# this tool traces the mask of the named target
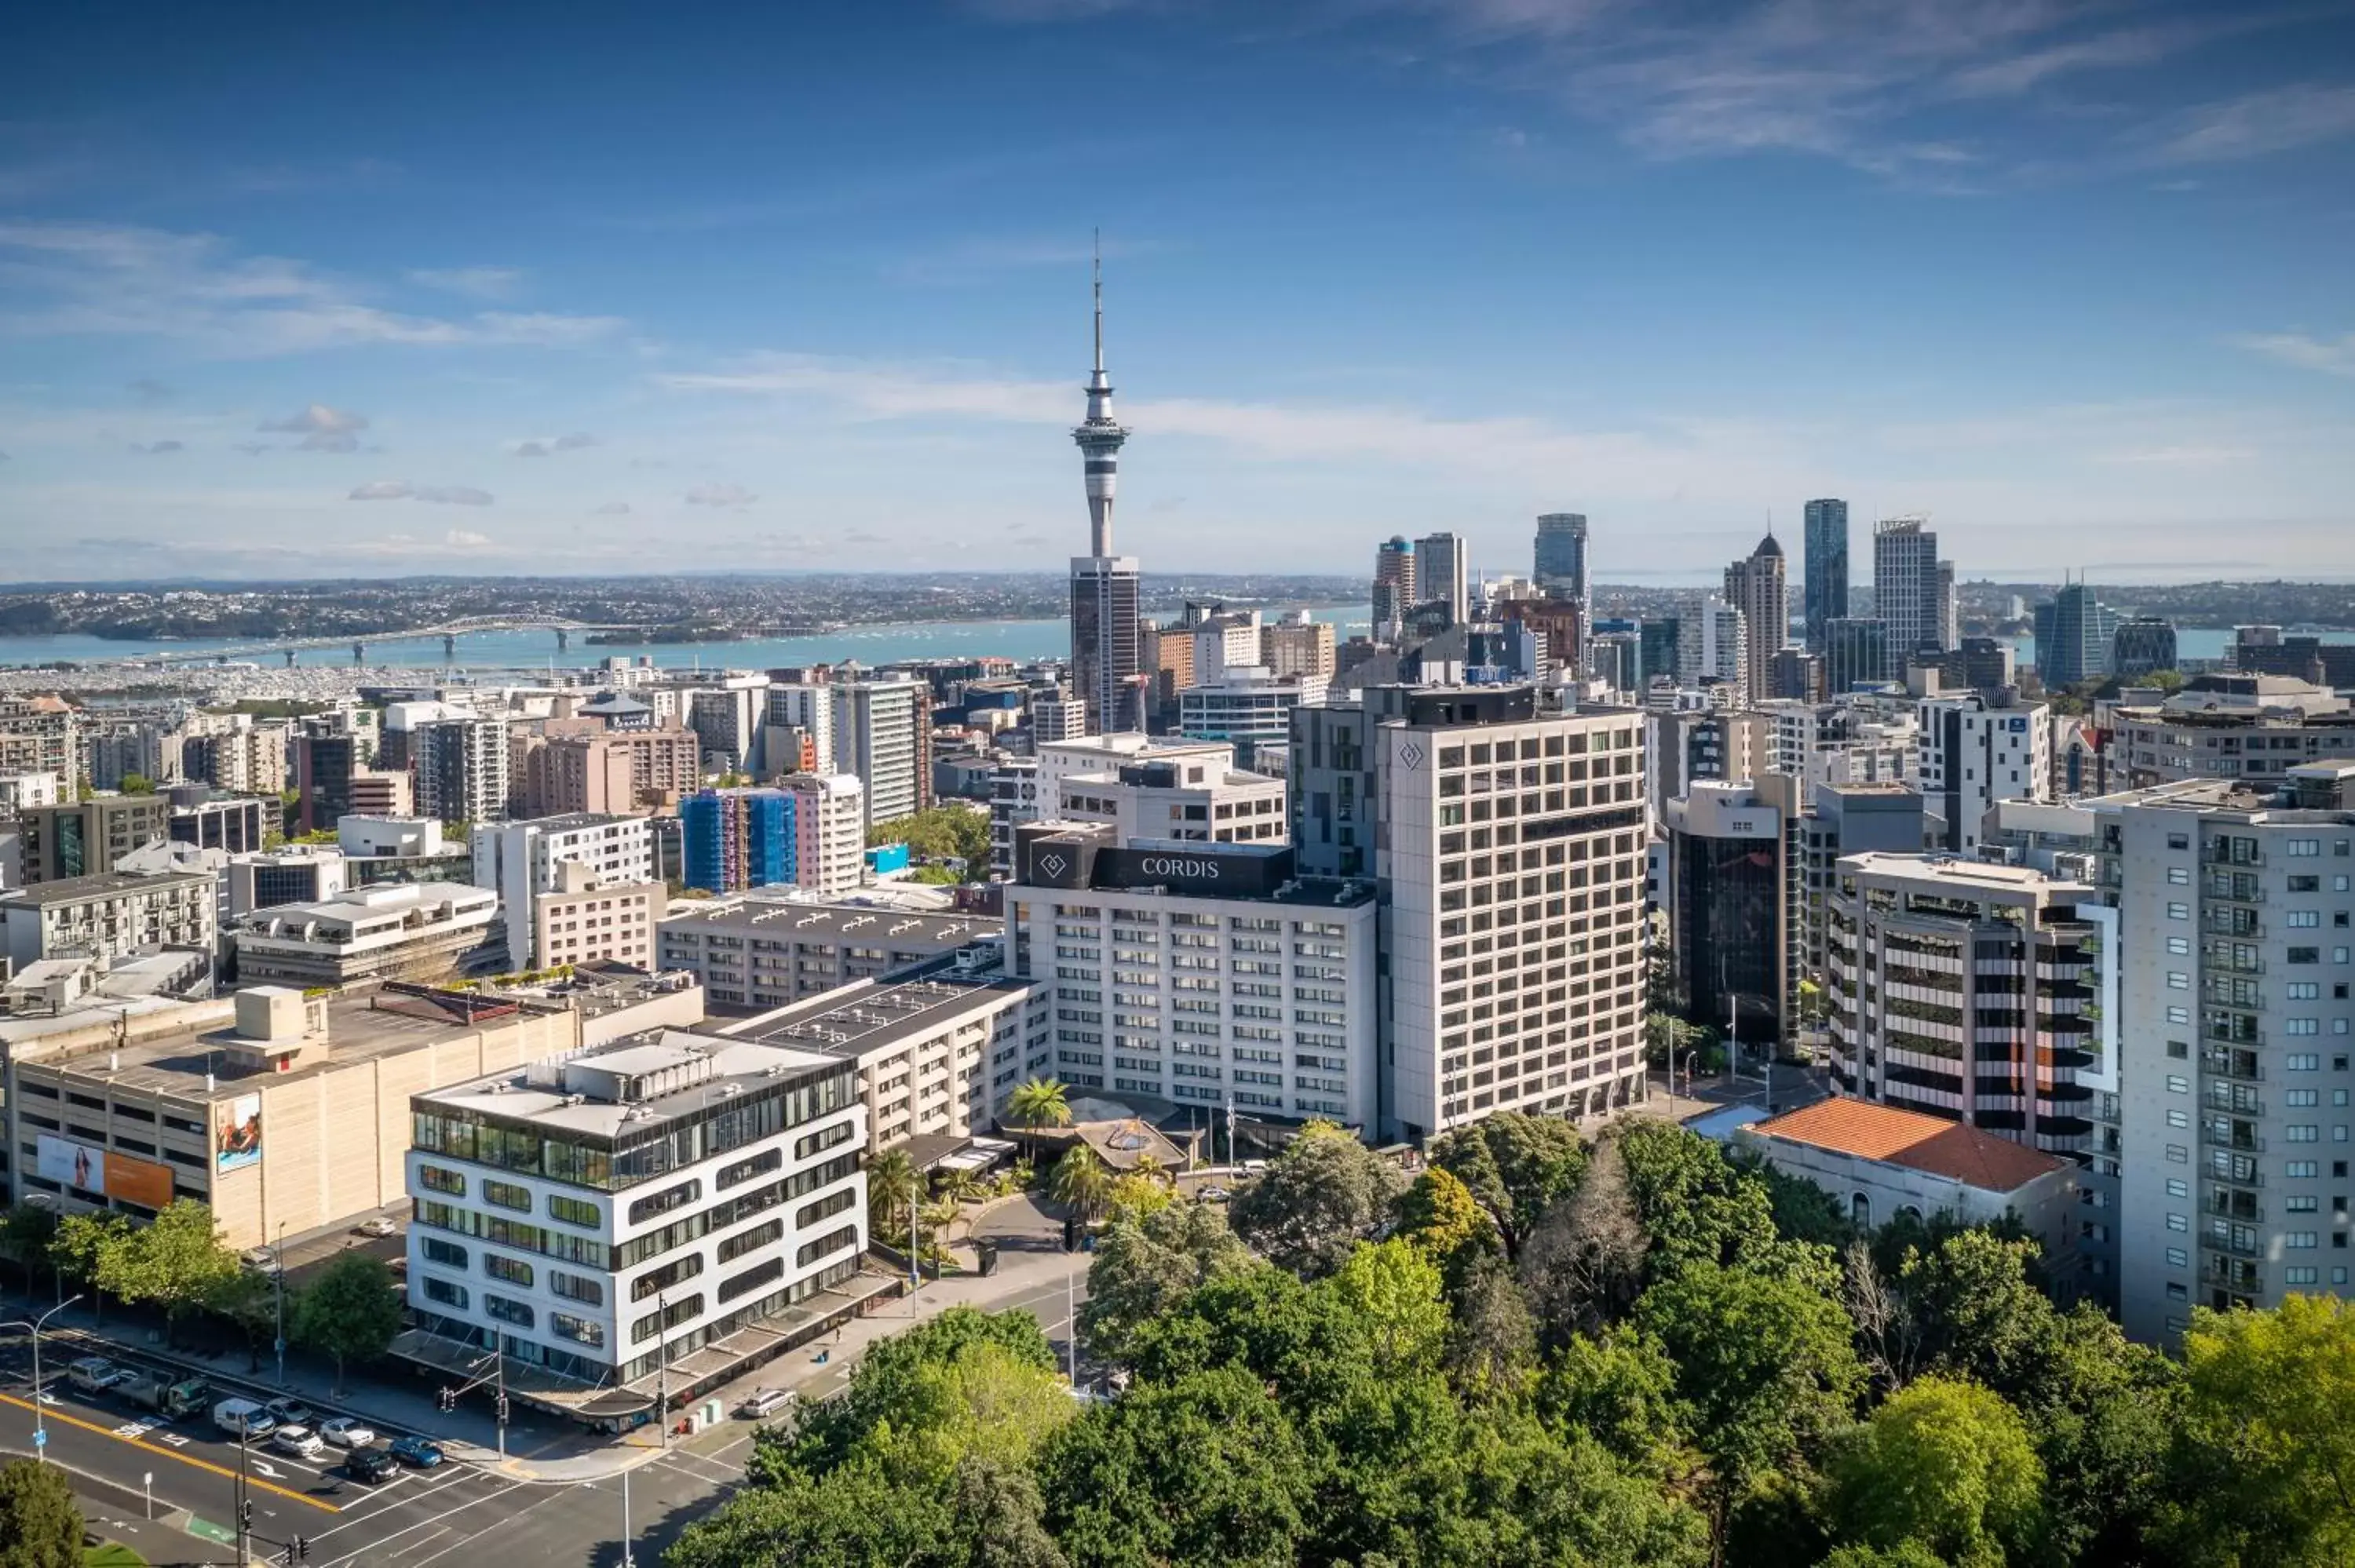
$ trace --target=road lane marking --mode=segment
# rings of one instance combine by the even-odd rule
[[[160,1449],[142,1440],[123,1437],[109,1428],[60,1411],[44,1412],[46,1419],[69,1425],[234,1480],[239,1472],[203,1458],[168,1449]],[[329,1513],[341,1512],[340,1507],[265,1479],[249,1477],[245,1479],[248,1487],[263,1489]],[[0,1402],[31,1412],[36,1409],[35,1404],[9,1394],[0,1393]]]

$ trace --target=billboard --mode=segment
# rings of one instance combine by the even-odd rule
[[[261,1150],[261,1098],[258,1091],[218,1103],[216,1109],[216,1171],[222,1174],[259,1163]]]
[[[37,1137],[36,1148],[36,1172],[43,1178],[91,1193],[101,1193],[151,1209],[163,1209],[173,1201],[173,1177],[169,1167],[46,1133]]]

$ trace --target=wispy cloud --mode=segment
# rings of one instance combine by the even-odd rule
[[[718,508],[742,508],[756,500],[757,496],[738,484],[699,484],[686,493],[684,498],[688,504]]]
[[[889,264],[886,274],[900,281],[918,283],[954,283],[979,281],[1010,271],[1047,268],[1085,269],[1094,252],[1089,238],[1067,237],[997,238],[951,240]],[[1104,239],[1101,254],[1114,260],[1151,252],[1158,246],[1135,240]]]
[[[278,420],[266,422],[256,428],[262,433],[300,433],[304,439],[297,444],[302,450],[351,454],[358,450],[357,431],[368,429],[369,420],[363,415],[313,402],[298,413]]]
[[[494,498],[490,493],[474,488],[460,486],[416,486],[403,481],[376,481],[357,486],[349,493],[348,499],[355,501],[410,500],[438,503],[485,506],[493,503]]]
[[[2355,85],[2328,86],[2299,84],[2259,91],[2192,109],[2181,115],[2156,153],[2160,161],[2179,164],[2202,164],[2237,161],[2355,136]]]
[[[600,444],[596,437],[583,432],[576,432],[550,439],[531,439],[517,442],[511,449],[512,454],[518,457],[541,458],[562,452],[592,448]]]
[[[479,300],[504,300],[514,296],[526,275],[519,268],[478,266],[449,269],[421,269],[410,270],[406,275],[409,281],[421,286]]]
[[[144,443],[135,442],[128,443],[127,450],[137,455],[166,455],[185,451],[185,443],[177,440],[165,439]]]
[[[240,254],[218,237],[126,226],[0,222],[0,260],[22,304],[0,314],[0,330],[22,335],[99,334],[152,336],[176,340],[218,358],[254,358],[368,344],[575,347],[613,336],[626,325],[616,317],[489,312],[454,319],[392,311],[368,302],[361,291],[296,260]]]
[[[2295,366],[2340,376],[2355,376],[2355,332],[2335,339],[2294,333],[2263,334],[2244,334],[2230,340],[2238,346]]]

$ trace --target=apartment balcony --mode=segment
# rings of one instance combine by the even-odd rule
[[[2202,1101],[2209,1111],[2235,1117],[2260,1118],[2264,1114],[2262,1099],[2254,1091],[2237,1084],[2216,1084],[2209,1086]]]
[[[2217,1235],[2211,1232],[2200,1237],[2200,1244],[2202,1252],[2226,1255],[2232,1257],[2262,1260],[2265,1255],[2264,1245],[2260,1239],[2236,1239]]]
[[[2254,1194],[2246,1192],[2225,1193],[2211,1191],[2203,1199],[2200,1206],[2202,1213],[2217,1218],[2245,1223],[2261,1223],[2264,1217],[2264,1206],[2255,1202]]]
[[[2203,1051],[2200,1060],[2202,1075],[2223,1077],[2240,1082],[2259,1083],[2265,1081],[2265,1075],[2254,1051]]]
[[[2237,857],[2231,854],[2228,842],[2222,839],[2211,842],[2200,857],[2201,863],[2212,866],[2243,867],[2262,867],[2268,863],[2261,851],[2245,853]]]
[[[2241,1153],[2261,1153],[2266,1151],[2266,1139],[2238,1128],[2223,1128],[2211,1125],[2202,1127],[2200,1141],[2210,1148]]]

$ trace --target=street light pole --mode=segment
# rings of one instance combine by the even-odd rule
[[[286,1344],[284,1313],[284,1284],[283,1234],[286,1222],[281,1221],[277,1233],[277,1245],[272,1253],[276,1288],[276,1333],[275,1338],[276,1380],[282,1391],[285,1384],[285,1355]]]
[[[623,1532],[621,1558],[621,1568],[634,1568],[629,1491],[629,1470],[625,1467],[622,1472]]]
[[[35,1444],[37,1462],[46,1464],[46,1436],[44,1394],[40,1367],[40,1333],[49,1319],[81,1298],[78,1291],[73,1297],[64,1298],[49,1310],[36,1319],[10,1321],[0,1326],[12,1329],[21,1327],[29,1330],[33,1350],[33,1403],[36,1418]]]
[[[657,1291],[658,1346],[658,1380],[657,1414],[661,1427],[662,1446],[666,1451],[669,1446],[670,1430],[668,1421],[667,1387],[668,1351],[666,1291]]]

